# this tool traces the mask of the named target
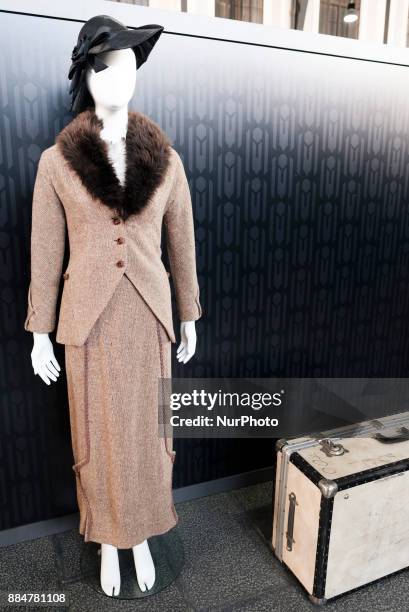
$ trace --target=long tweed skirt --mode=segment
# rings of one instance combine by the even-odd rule
[[[166,532],[178,522],[172,495],[172,473],[175,454],[172,448],[172,439],[159,436],[158,421],[158,380],[170,377],[170,341],[165,330],[127,276],[123,276],[110,301],[97,321],[83,347],[65,345],[65,355],[72,441],[77,492],[80,515],[80,532],[86,541],[110,544],[118,548],[131,548],[149,537]]]

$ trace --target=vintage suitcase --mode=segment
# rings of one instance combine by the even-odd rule
[[[281,440],[277,443],[277,462],[272,543],[275,554],[294,574],[309,594],[312,601],[319,604],[409,566],[409,411],[395,415],[289,441]]]

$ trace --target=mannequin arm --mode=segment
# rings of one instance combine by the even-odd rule
[[[33,333],[34,344],[31,355],[33,369],[47,385],[57,380],[61,369],[54,355],[53,346],[47,334],[55,329],[56,312],[56,305],[60,283],[65,243],[65,215],[63,207],[54,189],[50,169],[47,163],[47,156],[43,153],[39,161],[33,196],[33,207],[31,241],[31,279],[28,294],[28,305],[27,316],[23,328]]]
[[[187,329],[191,330],[195,326],[189,325],[201,317],[202,311],[199,299],[199,289],[196,271],[195,238],[192,206],[189,187],[182,162],[178,154],[174,151],[175,159],[175,172],[171,191],[164,216],[168,257],[178,310],[179,317],[182,322],[182,341],[183,343],[184,326],[188,325]]]
[[[31,234],[31,279],[29,287],[27,316],[24,325],[24,330],[41,334],[47,334],[54,330],[56,323],[56,307],[60,284],[64,253],[66,224],[64,208],[54,188],[52,177],[52,168],[48,168],[48,154],[46,150],[40,157],[33,195],[32,223]]]
[[[187,363],[195,353],[196,349],[197,335],[196,336],[195,321],[187,321],[185,322],[181,322],[180,330],[181,334],[181,342],[177,350],[177,360],[182,363]]]
[[[61,369],[55,357],[52,344],[47,333],[41,333],[33,332],[34,341],[34,345],[31,353],[31,357],[34,374],[38,374],[43,381],[48,385],[50,385],[51,381],[56,381],[59,375]]]

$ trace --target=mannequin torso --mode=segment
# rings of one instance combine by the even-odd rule
[[[107,140],[108,148],[108,152],[109,158],[114,168],[119,181],[123,186],[125,181],[126,158],[125,151],[125,137],[121,137],[121,139],[116,142],[111,140]]]

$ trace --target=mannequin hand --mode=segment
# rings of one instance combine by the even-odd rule
[[[59,375],[61,369],[55,357],[52,344],[47,333],[37,333],[33,333],[34,339],[34,345],[31,353],[31,357],[34,374],[38,374],[47,385],[50,385],[51,380],[56,381]]]
[[[196,336],[195,321],[189,321],[187,322],[181,322],[180,330],[181,336],[181,342],[177,350],[177,360],[182,363],[187,363],[195,353],[196,349],[197,335]]]

